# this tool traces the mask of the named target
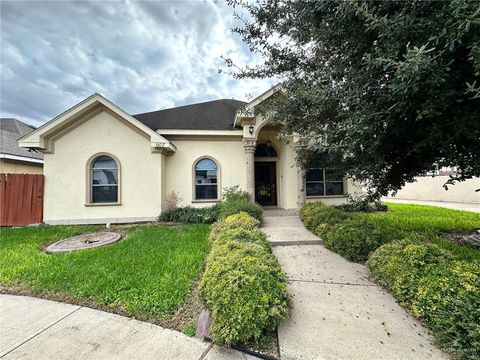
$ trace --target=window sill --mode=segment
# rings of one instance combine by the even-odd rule
[[[123,204],[120,202],[116,202],[118,203],[85,203],[84,206],[89,207],[106,206],[120,206]]]
[[[345,198],[348,196],[345,194],[343,195],[333,195],[315,196],[306,196],[306,199],[314,199],[337,198]]]
[[[209,199],[205,200],[192,200],[192,203],[217,203],[221,200],[217,199]]]

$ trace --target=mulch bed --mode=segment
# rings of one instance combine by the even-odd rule
[[[480,229],[479,229],[474,232],[470,234],[454,233],[446,233],[442,236],[448,240],[454,241],[460,244],[461,245],[470,245],[477,248],[480,248]]]

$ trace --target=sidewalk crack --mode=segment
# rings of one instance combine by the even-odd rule
[[[199,360],[203,360],[206,356],[213,346],[215,344],[211,343],[210,343],[206,350],[203,352],[199,359]]]
[[[291,282],[302,282],[311,283],[324,284],[339,285],[358,286],[378,286],[375,284],[361,284],[345,282],[324,281],[311,280],[297,279],[293,279],[289,278],[288,281]]]
[[[70,312],[53,323],[34,334],[22,342],[2,355],[1,354],[0,358],[4,358],[4,357],[22,346],[42,333],[49,329],[63,320],[74,313],[83,308],[83,306],[79,306],[78,308]]]

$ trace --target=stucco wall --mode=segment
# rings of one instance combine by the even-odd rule
[[[148,139],[109,113],[103,111],[60,137],[54,142],[54,154],[45,154],[44,161],[45,186],[44,221],[51,224],[60,223],[100,223],[154,220],[161,211],[162,194],[161,173],[164,156],[158,153],[152,153]],[[112,154],[119,159],[121,167],[120,173],[121,205],[93,206],[86,206],[87,194],[87,173],[86,164],[93,155],[104,152]]]
[[[416,182],[406,184],[397,194],[394,198],[410,200],[423,200],[466,203],[480,203],[480,192],[475,192],[475,190],[480,188],[480,178],[470,179],[464,182],[457,183],[453,186],[448,186],[448,190],[446,190],[441,186],[448,180],[448,176],[438,176],[436,177],[418,177]]]
[[[224,140],[227,138],[201,137],[196,138],[181,136],[174,137],[170,136],[165,136],[177,146],[177,152],[171,156],[166,157],[165,168],[165,190],[167,194],[173,191],[179,192],[182,199],[180,206],[193,206],[197,207],[206,206],[211,206],[215,202],[197,202],[194,200],[193,175],[193,168],[195,161],[202,157],[210,157],[216,160],[219,166],[219,173],[220,189],[230,186],[239,185],[241,189],[246,190],[246,173],[245,156],[242,139],[239,137],[235,137],[230,140]]]
[[[36,174],[43,174],[43,164],[38,164],[19,161],[7,159],[0,159],[0,173]]]

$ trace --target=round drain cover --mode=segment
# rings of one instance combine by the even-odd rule
[[[47,253],[68,252],[84,249],[94,248],[113,243],[121,239],[121,234],[113,232],[97,232],[93,233],[84,234],[69,238],[58,241],[48,246],[45,250]]]

